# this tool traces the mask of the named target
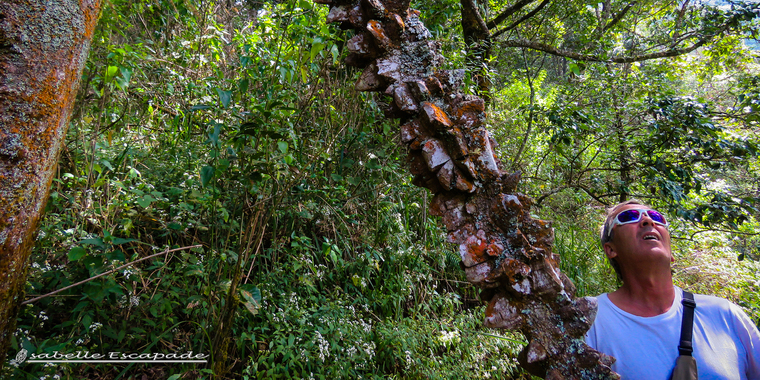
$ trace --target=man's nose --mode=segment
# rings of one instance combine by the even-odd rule
[[[641,225],[644,226],[648,225],[649,224],[653,224],[654,222],[651,218],[647,212],[644,212],[640,220]]]

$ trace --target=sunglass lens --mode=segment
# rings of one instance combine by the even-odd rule
[[[627,210],[618,214],[617,219],[619,223],[628,223],[633,222],[639,220],[640,214],[638,210]]]
[[[652,220],[657,223],[663,224],[667,224],[665,218],[662,214],[657,211],[653,210],[648,210],[647,213]]]

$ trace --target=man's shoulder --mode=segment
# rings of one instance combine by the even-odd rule
[[[695,314],[700,315],[708,316],[711,318],[719,317],[726,321],[744,317],[745,313],[741,307],[730,301],[724,298],[710,295],[695,294],[695,301],[696,305]]]
[[[704,310],[729,310],[736,306],[727,299],[711,295],[699,294],[694,294],[695,301],[697,308],[701,308]]]

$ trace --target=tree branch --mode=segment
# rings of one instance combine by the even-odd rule
[[[553,55],[581,61],[594,62],[628,63],[644,61],[654,59],[678,56],[689,53],[697,49],[728,28],[728,25],[724,25],[717,33],[706,36],[687,48],[671,49],[658,52],[635,56],[623,57],[615,57],[603,59],[597,55],[588,55],[558,48],[544,43],[520,39],[503,41],[501,46],[508,47],[518,47],[527,48],[544,52]]]
[[[680,35],[679,30],[681,27],[683,23],[683,19],[688,5],[690,1],[691,0],[686,0],[683,4],[678,14],[678,16],[675,22],[675,24],[673,38],[674,42]]]
[[[524,21],[534,16],[548,4],[551,0],[545,0],[540,4],[533,10],[516,21],[508,26],[500,30],[492,35],[492,38],[494,38],[501,34],[514,28]]]
[[[506,9],[500,14],[495,18],[487,24],[488,29],[492,29],[509,17],[523,8],[527,5],[537,0],[520,0],[510,7]]]
[[[183,250],[200,247],[203,245],[195,245],[168,250],[158,253],[136,260],[113,269],[97,275],[76,283],[54,291],[22,302],[21,305],[29,304],[56,294],[66,290],[72,288],[117,271],[121,269],[135,264],[142,261],[158,256],[168,254],[168,253]]]
[[[632,1],[626,5],[624,9],[619,12],[603,29],[602,31],[605,32],[612,27],[618,23],[627,13],[636,3],[636,1]]]

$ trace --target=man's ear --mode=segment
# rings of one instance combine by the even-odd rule
[[[615,258],[617,255],[617,253],[614,246],[611,242],[606,242],[603,246],[606,256],[611,259],[611,258]]]

